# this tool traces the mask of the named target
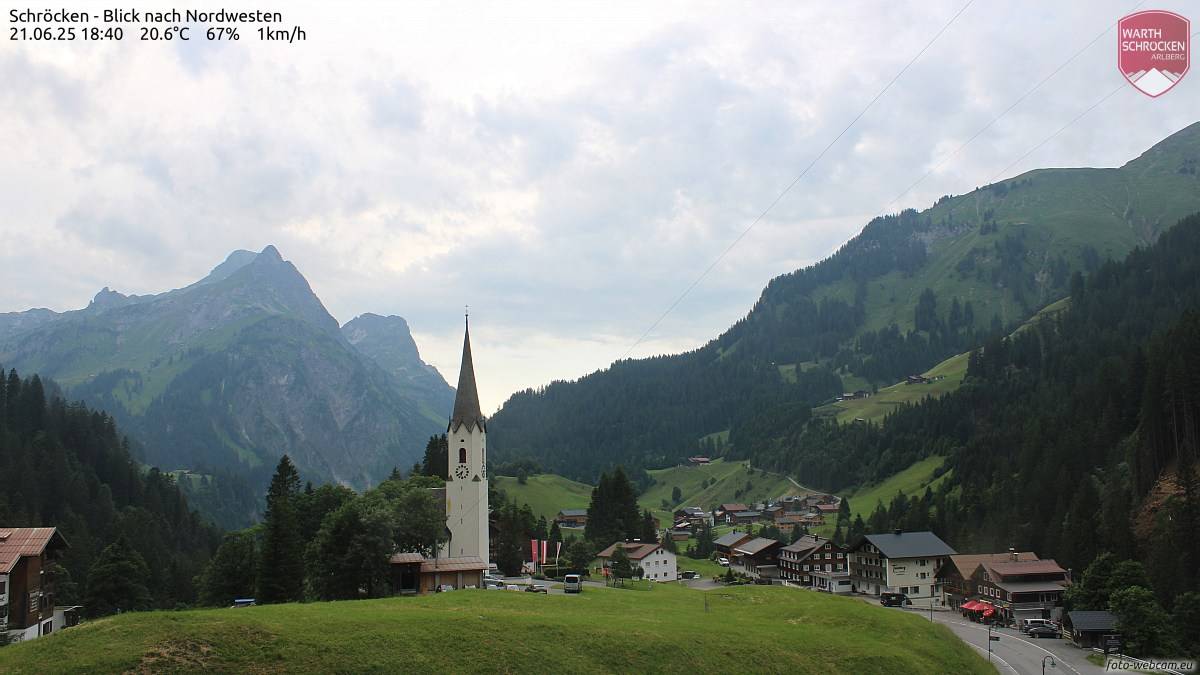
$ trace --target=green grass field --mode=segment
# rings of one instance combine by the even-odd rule
[[[504,490],[510,498],[515,498],[519,504],[528,504],[536,516],[543,516],[551,522],[560,510],[565,509],[588,508],[591,496],[592,486],[576,482],[556,474],[539,474],[529,476],[525,485],[521,485],[515,477],[493,476],[492,479],[497,487]]]
[[[648,472],[656,482],[639,497],[639,505],[644,509],[651,509],[666,527],[674,509],[683,506],[697,506],[708,510],[722,503],[742,502],[746,503],[802,492],[784,476],[769,473],[765,476],[757,469],[748,470],[748,461],[729,462],[719,459],[707,465],[697,466],[678,466]],[[679,487],[682,495],[681,501],[676,503],[671,500],[674,487]],[[662,503],[665,498],[671,505],[671,509],[664,509]],[[751,490],[745,491],[746,483],[751,483]],[[709,486],[701,487],[707,479]]]
[[[880,389],[868,398],[851,400],[823,406],[814,410],[814,415],[835,415],[839,423],[847,423],[859,419],[878,422],[901,405],[917,403],[927,397],[939,397],[958,388],[967,370],[968,353],[962,353],[947,359],[923,374],[931,378],[940,376],[945,378],[926,384],[906,384],[902,382]]]
[[[917,616],[851,599],[786,588],[741,587],[704,592],[658,583],[650,592],[589,588],[580,595],[540,595],[494,591],[462,591],[422,597],[173,612],[135,613],[86,623],[45,638],[0,649],[0,673],[208,672],[213,673],[573,672],[715,672],[727,670],[799,673],[987,673],[995,670],[944,627]]]

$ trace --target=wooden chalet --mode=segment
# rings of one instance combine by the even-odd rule
[[[55,621],[54,587],[44,572],[49,564],[57,559],[69,545],[56,528],[16,528],[0,527],[0,631],[6,631],[13,640],[27,640],[49,634],[66,625],[57,625]]]

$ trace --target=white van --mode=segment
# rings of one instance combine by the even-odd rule
[[[1036,626],[1052,626],[1056,625],[1050,620],[1037,618],[1033,619],[1026,618],[1028,619],[1022,619],[1020,625],[1020,631],[1023,633],[1027,633],[1032,628]]]
[[[564,576],[564,593],[578,593],[582,591],[583,586],[581,576],[578,574],[568,574]]]

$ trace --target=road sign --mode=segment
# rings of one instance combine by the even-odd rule
[[[993,641],[1000,641],[1000,636],[990,636],[990,640]]]

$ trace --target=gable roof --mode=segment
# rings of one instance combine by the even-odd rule
[[[616,542],[596,555],[600,558],[610,558],[615,551],[617,547],[623,548],[627,556],[632,560],[639,560],[649,555],[661,547],[659,543],[631,542]]]
[[[420,573],[443,572],[474,571],[488,570],[489,565],[478,557],[465,556],[456,557],[428,559],[421,562]]]
[[[950,564],[947,568],[952,568],[957,570],[960,576],[966,579],[970,578],[981,563],[1010,562],[1014,553],[989,553],[987,554],[958,554],[950,556]],[[1032,552],[1016,552],[1018,561],[1038,561],[1037,555]]]
[[[1001,578],[1010,576],[1033,575],[1048,575],[1065,576],[1067,572],[1052,559],[1030,561],[994,563],[983,563],[988,570]]]
[[[803,535],[795,542],[782,548],[781,550],[800,554],[809,553],[818,549],[831,540],[813,535]]]
[[[14,569],[22,557],[40,556],[52,544],[55,548],[68,546],[66,540],[54,527],[42,528],[10,528],[0,527],[0,574],[8,574]]]
[[[755,555],[764,551],[769,548],[781,544],[777,540],[762,537],[758,537],[750,541],[744,543],[737,546],[735,550],[746,555]]]
[[[586,516],[589,509],[563,509],[559,511],[559,515],[568,516]]]
[[[751,538],[750,534],[735,531],[725,534],[714,541],[714,544],[718,546],[729,547],[735,546]]]
[[[738,511],[733,513],[733,517],[752,518],[756,518],[761,516],[760,511],[744,510],[742,511]]]
[[[722,504],[718,507],[718,511],[731,512],[745,511],[749,509],[745,504],[737,503],[727,503],[726,504]]]
[[[1067,615],[1074,630],[1089,632],[1094,631],[1113,631],[1116,626],[1116,617],[1108,611],[1070,611]]]
[[[451,417],[448,427],[448,431],[456,431],[465,424],[469,432],[474,426],[486,432],[485,419],[481,411],[473,368],[473,362],[469,338],[469,323],[465,331],[461,365],[456,393]]]
[[[949,546],[933,533],[929,531],[879,534],[868,534],[859,539],[852,548],[857,550],[864,541],[868,541],[873,545],[885,556],[889,558],[908,558],[926,556],[938,556],[953,555],[957,552]]]

